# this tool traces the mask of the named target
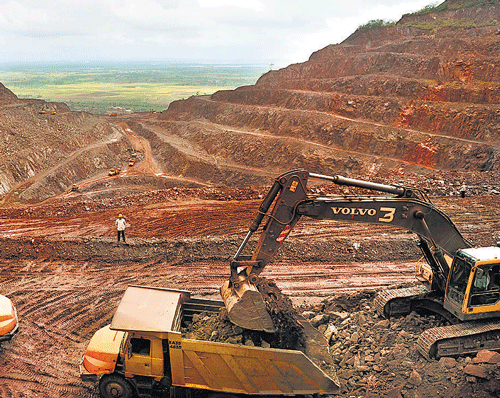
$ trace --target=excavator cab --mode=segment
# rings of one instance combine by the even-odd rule
[[[483,248],[472,248],[462,249],[457,252],[451,267],[443,307],[462,321],[486,319],[500,316],[500,247],[485,247]]]

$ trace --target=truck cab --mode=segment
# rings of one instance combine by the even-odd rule
[[[491,318],[500,316],[500,247],[483,247],[481,248],[472,248],[462,249],[458,251],[453,261],[448,280],[444,303],[444,308],[449,311],[462,321],[469,320],[477,320]]]
[[[181,303],[189,297],[189,292],[134,286],[129,285],[113,317],[111,324],[102,328],[95,333],[88,345],[80,367],[82,380],[99,381],[99,388],[102,397],[130,397],[136,394],[140,396],[150,396],[151,391],[171,388],[169,342],[180,339],[179,327],[181,315]]]

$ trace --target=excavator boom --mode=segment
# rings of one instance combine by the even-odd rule
[[[312,173],[299,169],[290,171],[279,176],[259,207],[259,211],[246,236],[230,263],[231,276],[221,288],[221,293],[232,322],[244,328],[269,332],[274,331],[272,319],[266,310],[265,301],[255,285],[258,275],[270,261],[290,232],[302,216],[320,220],[327,220],[371,223],[399,227],[415,233],[420,239],[419,245],[433,272],[433,289],[444,291],[449,270],[449,262],[446,257],[453,257],[460,248],[470,247],[471,243],[462,236],[448,216],[435,207],[420,191],[399,186],[380,184],[338,176],[329,176]],[[307,184],[309,177],[330,181],[336,184],[368,189],[386,193],[382,196],[332,196],[320,197],[307,194]],[[268,217],[256,246],[251,256],[242,254],[252,234],[257,231],[265,216]]]

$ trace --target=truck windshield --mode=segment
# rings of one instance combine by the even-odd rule
[[[455,257],[450,276],[450,279],[447,291],[447,298],[452,301],[456,302],[457,304],[461,305],[463,302],[468,281],[471,270],[471,265],[463,259],[459,257]]]
[[[122,353],[123,355],[125,348],[126,343],[128,336],[128,335],[129,334],[125,333],[120,344],[120,353]]]

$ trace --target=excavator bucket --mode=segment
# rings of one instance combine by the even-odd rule
[[[301,315],[297,313],[290,301],[285,299],[276,285],[272,282],[267,281],[263,278],[250,277],[236,282],[237,289],[232,288],[229,281],[225,282],[221,290],[231,321],[241,327],[254,330],[260,330],[270,333],[278,333],[280,340],[298,345],[289,348],[302,350],[317,366],[324,368],[325,363],[333,366],[328,342],[323,334],[316,329]],[[268,311],[278,318],[275,326]]]
[[[265,301],[262,295],[258,290],[256,286],[247,280],[233,284],[227,281],[221,286],[221,295],[224,301],[231,322],[243,328],[247,329],[264,331],[270,333],[275,332],[274,324],[270,315],[267,311]]]

